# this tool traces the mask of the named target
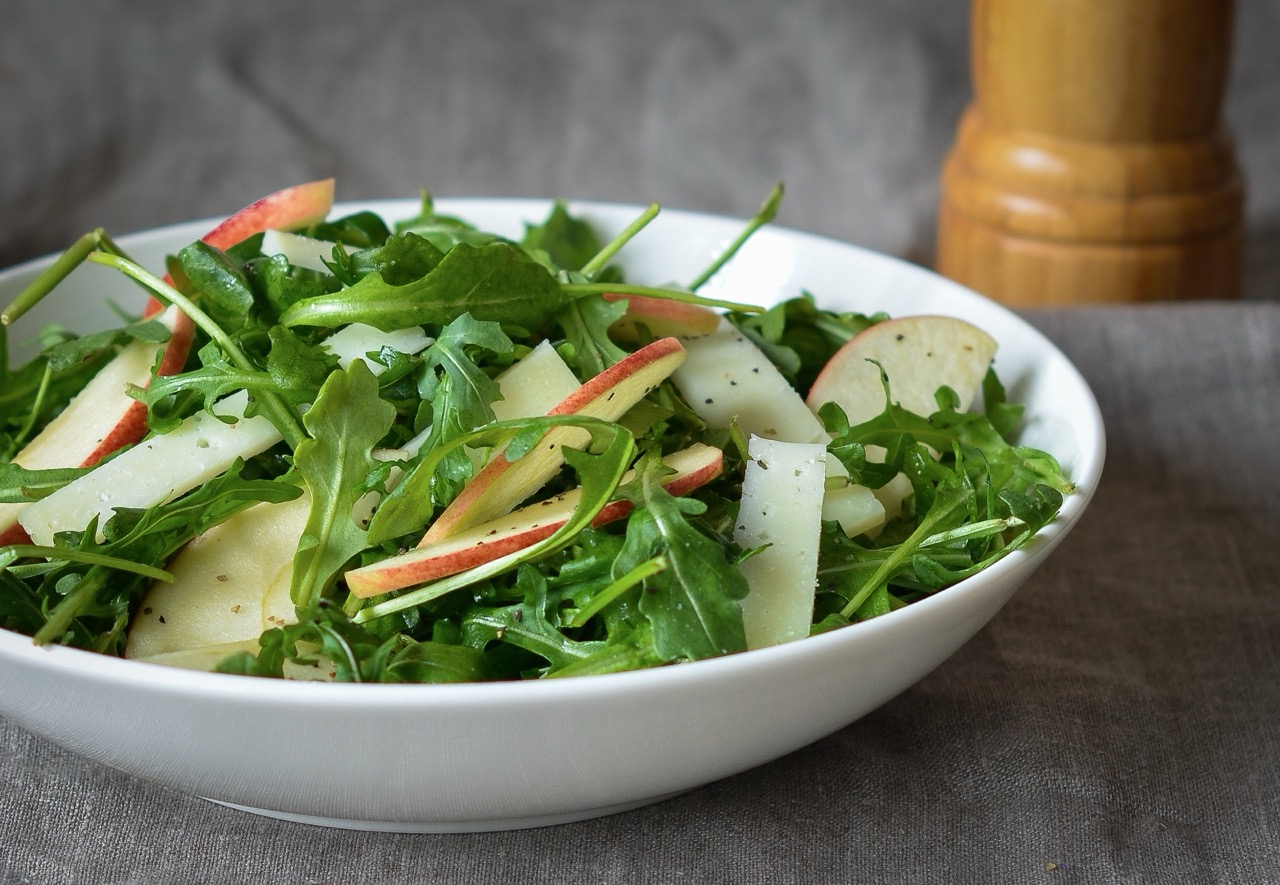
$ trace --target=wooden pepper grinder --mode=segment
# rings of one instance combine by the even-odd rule
[[[974,0],[971,13],[971,50],[975,98],[963,116],[942,173],[937,258],[939,272],[1007,304],[1025,306],[1238,296],[1243,248],[1243,184],[1221,110],[1230,61],[1233,11],[1231,0]]]

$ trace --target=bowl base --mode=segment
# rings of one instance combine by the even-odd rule
[[[558,813],[516,818],[488,819],[453,821],[388,821],[335,818],[264,809],[203,797],[207,801],[243,812],[306,825],[371,832],[406,833],[466,833],[504,831],[552,826],[597,818],[628,811],[659,803],[691,791],[696,787],[666,794],[614,805]]]

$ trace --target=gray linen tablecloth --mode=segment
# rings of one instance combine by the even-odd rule
[[[471,835],[387,835],[319,829],[242,814],[90,764],[0,720],[0,885],[24,883],[771,882],[1263,883],[1280,881],[1280,120],[1279,0],[1241,2],[1228,112],[1249,186],[1246,302],[1042,310],[1026,314],[1078,363],[1099,396],[1109,433],[1108,462],[1099,495],[1072,536],[990,625],[935,673],[860,722],[778,761],[661,804],[617,816],[546,829]],[[609,199],[746,215],[778,177],[789,184],[782,222],[927,262],[941,160],[967,96],[967,5],[950,0],[639,2],[225,2],[204,4],[6,0],[0,13],[0,266],[59,249],[93,225],[119,232],[226,212],[281,185],[336,174],[341,199],[412,195],[425,184],[444,196],[497,194]]]

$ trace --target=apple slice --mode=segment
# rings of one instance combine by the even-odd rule
[[[432,524],[419,546],[431,544],[463,530],[488,521],[508,512],[539,489],[559,471],[563,463],[563,446],[580,448],[589,442],[589,433],[581,428],[557,427],[545,434],[536,448],[514,461],[508,461],[498,452]],[[674,338],[664,338],[643,347],[587,381],[548,411],[546,415],[577,415],[615,421],[671,374],[686,357],[685,348]]]
[[[950,317],[925,315],[904,317],[877,323],[852,338],[833,355],[816,379],[805,402],[816,412],[828,400],[841,406],[852,425],[872,419],[884,410],[885,396],[877,361],[888,379],[891,398],[908,411],[927,416],[937,410],[935,392],[944,385],[956,392],[961,410],[967,409],[975,398],[996,352],[996,341],[983,330],[963,320]],[[901,512],[902,502],[913,491],[907,477],[900,475],[875,492],[889,519]],[[867,458],[883,460],[885,452],[881,447],[867,446]]]
[[[187,418],[172,432],[147,439],[39,501],[30,504],[19,514],[19,522],[36,544],[50,545],[57,531],[83,530],[95,516],[99,517],[99,530],[117,507],[146,508],[168,501],[226,471],[236,458],[251,458],[282,439],[272,422],[260,415],[245,419],[244,412],[248,402],[247,392],[241,391],[219,401],[214,407],[215,414],[236,419],[231,425],[204,411]]]
[[[826,474],[826,446],[821,443],[790,443],[752,436],[748,444],[749,459],[745,470],[735,540],[745,549],[769,545],[740,563],[739,568],[750,589],[741,606],[748,650],[778,644],[806,637],[812,624]]]
[[[334,199],[334,179],[330,178],[292,186],[270,194],[241,209],[216,226],[200,239],[207,244],[225,250],[256,234],[272,229],[293,229],[305,227],[324,221],[332,207]]]
[[[580,489],[573,489],[564,493],[530,505],[408,552],[349,572],[345,576],[350,590],[355,596],[368,597],[428,582],[469,569],[530,546],[550,536],[569,519],[580,498]],[[662,480],[663,487],[673,495],[683,495],[719,476],[723,467],[722,451],[700,443],[664,458],[664,463],[676,472]],[[617,500],[609,502],[597,515],[592,524],[599,526],[626,516],[632,509],[631,501]],[[624,483],[635,475],[632,470],[622,478]]]
[[[720,324],[721,316],[714,311],[699,305],[650,296],[604,293],[603,298],[609,301],[627,300],[627,310],[623,317],[610,326],[609,333],[619,341],[636,341],[638,337],[638,326],[642,324],[656,337],[705,335],[714,332]]]
[[[892,399],[905,409],[926,416],[937,410],[935,394],[940,387],[949,386],[959,397],[961,410],[967,409],[975,397],[996,353],[996,342],[987,332],[963,320],[944,316],[910,316],[879,322],[853,337],[833,355],[814,382],[806,402],[815,412],[824,402],[832,401],[843,409],[852,425],[878,416],[884,410],[884,392],[879,369],[871,361],[879,362],[886,374]]]
[[[146,406],[124,393],[130,384],[146,387],[159,358],[157,374],[172,374],[182,368],[191,344],[193,327],[188,318],[172,305],[156,317],[170,329],[170,338],[163,345],[136,340],[128,344],[98,372],[56,417],[13,458],[13,462],[30,469],[92,466],[109,454],[140,439],[146,432]],[[26,541],[28,537],[18,521],[27,503],[0,503],[0,545]]]
[[[126,394],[128,384],[146,388],[154,365],[159,376],[178,373],[184,365],[195,333],[192,321],[175,307],[165,307],[152,296],[143,312],[146,317],[158,316],[172,330],[168,342],[160,346],[133,341],[97,374],[65,410],[12,459],[28,469],[92,466],[107,455],[138,441],[146,434],[146,406]],[[301,227],[324,220],[333,205],[334,181],[329,179],[283,189],[243,208],[210,230],[201,240],[223,250],[266,228]],[[0,545],[24,542],[31,539],[18,520],[27,503],[0,504]],[[157,367],[156,357],[162,347],[164,352]]]

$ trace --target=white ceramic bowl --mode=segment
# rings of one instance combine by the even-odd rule
[[[64,648],[35,648],[27,637],[0,630],[0,715],[85,757],[211,800],[278,817],[337,826],[398,831],[466,831],[546,825],[638,807],[764,763],[834,732],[889,700],[930,672],[986,624],[1078,521],[1098,483],[1104,457],[1104,433],[1096,401],[1081,376],[1056,347],[1012,312],[919,267],[845,244],[784,229],[761,230],[704,294],[765,303],[809,290],[826,306],[905,314],[940,313],[964,317],[989,331],[1000,342],[996,366],[1012,396],[1029,407],[1023,441],[1055,453],[1080,487],[1055,522],[1031,544],[976,577],[887,616],[783,646],[656,670],[542,682],[462,685],[368,685],[293,683],[171,669]],[[738,220],[668,210],[619,255],[634,280],[654,283],[691,279],[742,227]],[[138,305],[140,292],[103,267],[85,266],[18,328],[32,329],[57,318],[82,331],[112,322],[105,298]],[[440,200],[438,208],[514,236],[546,215],[543,201]],[[118,238],[128,252],[151,267],[213,226],[206,220]],[[638,215],[637,207],[578,203],[574,210],[610,234]],[[6,303],[48,261],[40,260],[0,274],[0,303]],[[392,219],[416,215],[416,201],[340,204],[334,215],[365,207]]]

